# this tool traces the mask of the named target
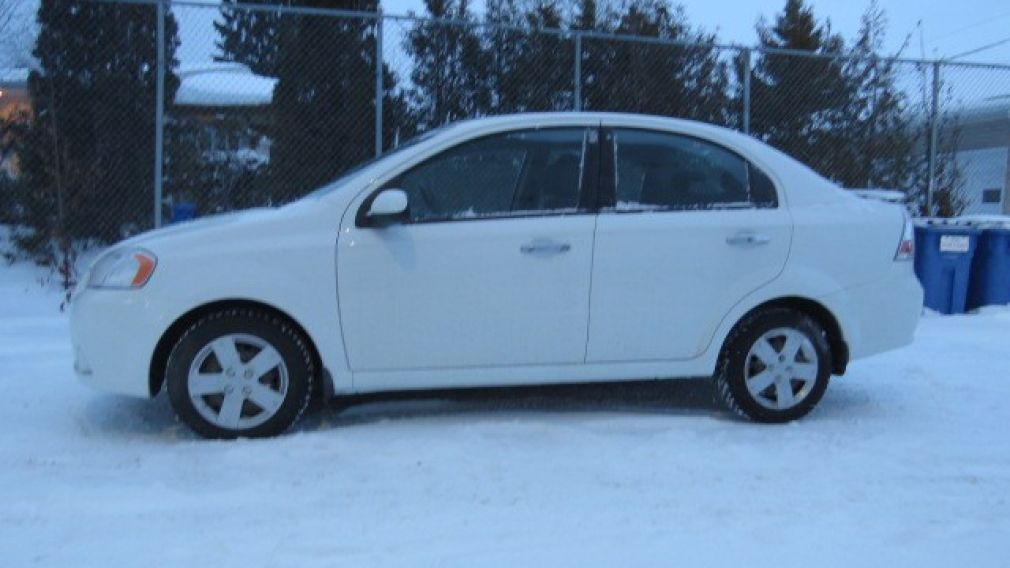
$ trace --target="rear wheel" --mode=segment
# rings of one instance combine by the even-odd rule
[[[168,360],[166,378],[169,396],[176,413],[196,433],[209,438],[264,437],[276,435],[287,429],[301,416],[308,404],[312,390],[314,367],[305,338],[284,321],[267,312],[253,309],[235,309],[210,314],[195,322],[176,343]]]
[[[830,348],[824,331],[816,321],[804,314],[790,309],[773,307],[758,310],[745,317],[732,332],[724,349],[715,378],[718,396],[729,409],[754,421],[776,423],[798,419],[810,412],[823,396],[829,382],[831,366]]]

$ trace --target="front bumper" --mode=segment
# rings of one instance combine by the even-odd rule
[[[101,390],[139,397],[150,397],[149,376],[151,358],[162,332],[168,326],[142,290],[109,290],[83,289],[73,296],[70,311],[70,329],[75,358],[74,367],[77,377],[84,383]]]

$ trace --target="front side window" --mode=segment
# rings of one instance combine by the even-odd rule
[[[774,187],[770,179],[737,154],[710,142],[688,136],[641,130],[619,129],[614,132],[616,211],[689,210],[763,207],[774,207],[776,203]]]
[[[446,151],[407,171],[384,186],[401,188],[408,194],[409,218],[412,222],[430,222],[507,216],[574,213],[578,211],[587,135],[586,128],[563,128],[519,131],[489,136],[467,142]]]

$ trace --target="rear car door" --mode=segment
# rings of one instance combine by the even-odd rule
[[[595,211],[597,128],[568,127],[513,131],[466,141],[408,169],[382,187],[403,189],[408,195],[409,213],[402,223],[381,227],[363,225],[360,211],[355,222],[346,221],[338,241],[338,289],[343,333],[349,365],[354,372],[579,363],[584,361]]]
[[[779,200],[774,184],[765,173],[736,153],[710,141],[675,133],[627,128],[604,129],[601,207],[597,225],[587,355],[588,362],[602,362],[692,359],[706,350],[722,317],[746,295],[774,279],[782,271],[789,252],[792,229],[791,217]]]

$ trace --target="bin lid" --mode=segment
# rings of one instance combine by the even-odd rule
[[[952,219],[959,225],[974,227],[982,229],[1006,229],[1010,230],[1010,215],[992,215],[977,214],[973,215],[965,215]]]
[[[965,222],[957,218],[929,218],[919,217],[912,220],[915,227],[921,229],[931,229],[937,232],[943,232],[947,231],[971,234],[976,234],[983,230],[984,227],[978,224]]]
[[[958,226],[957,218],[929,217],[915,217],[913,220],[913,224],[920,227],[933,226]],[[964,226],[970,226],[969,224]]]

